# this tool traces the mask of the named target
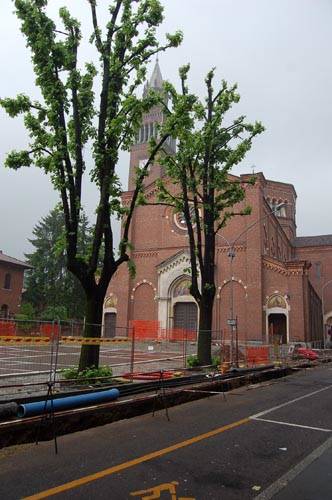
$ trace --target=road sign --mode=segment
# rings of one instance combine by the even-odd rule
[[[237,322],[237,320],[235,319],[228,319],[227,322],[228,325],[232,326],[236,326]]]

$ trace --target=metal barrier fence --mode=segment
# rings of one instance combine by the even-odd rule
[[[97,345],[99,349],[99,366],[107,366],[112,368],[114,377],[145,371],[176,369],[183,369],[186,363],[186,355],[195,352],[194,343],[189,344],[190,335],[187,331],[183,333],[166,332],[159,340],[146,338],[135,338],[135,334],[132,328],[116,327],[115,337],[107,337],[84,339],[82,335],[85,327],[88,327],[89,333],[99,335],[104,333],[102,325],[87,325],[80,323],[61,321],[48,322],[40,321],[22,321],[4,320],[0,325],[0,400],[5,399],[9,395],[28,394],[45,391],[52,367],[54,356],[56,352],[56,379],[60,384],[64,377],[64,370],[79,366],[81,348],[82,344]]]
[[[64,378],[63,370],[78,366],[82,344],[99,345],[99,366],[111,366],[114,377],[125,376],[130,380],[138,378],[140,373],[164,370],[182,370],[194,364],[197,347],[197,337],[196,332],[179,329],[160,329],[149,337],[149,332],[136,331],[135,324],[129,328],[115,327],[115,337],[104,337],[87,340],[82,337],[85,325],[77,322],[55,321],[53,322],[0,320],[0,400],[5,398],[10,394],[28,394],[44,391],[54,365],[54,356],[56,352],[56,379],[60,385]],[[227,371],[231,366],[248,367],[271,364],[283,366],[294,362],[294,351],[290,345],[265,345],[258,341],[247,341],[224,338],[222,331],[205,332],[211,339],[211,350],[213,364],[223,371]],[[105,333],[102,325],[87,325],[96,334]],[[331,358],[332,351],[317,350],[321,359]]]

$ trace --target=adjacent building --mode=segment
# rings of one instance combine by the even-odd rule
[[[297,196],[294,186],[284,182],[266,179],[263,173],[256,173],[256,184],[246,186],[246,203],[252,207],[252,215],[234,217],[225,228],[217,235],[215,276],[217,288],[213,321],[214,335],[226,338],[231,335],[232,320],[236,320],[238,337],[243,340],[286,343],[296,341],[323,342],[323,328],[327,334],[332,326],[332,235],[304,237],[298,237],[296,230],[296,202]],[[189,292],[189,280],[185,270],[189,264],[187,230],[184,218],[169,207],[154,205],[136,208],[132,224],[130,238],[133,248],[131,255],[136,267],[136,277],[131,279],[125,264],[120,268],[111,283],[105,299],[104,310],[105,335],[114,335],[117,324],[117,334],[124,334],[133,322],[150,327],[158,335],[167,330],[183,328],[195,331],[198,323],[198,306]],[[148,159],[148,140],[156,131],[156,125],[163,120],[162,108],[155,107],[145,116],[136,142],[131,149],[128,191],[123,193],[123,204],[129,203],[134,187],[135,168]],[[156,201],[156,179],[165,175],[159,165],[153,165],[145,182],[145,196],[151,203]],[[157,62],[149,85],[157,89],[162,87],[161,71]],[[246,181],[251,174],[233,176],[236,181]],[[169,140],[168,147],[170,152],[175,151],[175,141]],[[229,256],[231,247],[234,251],[234,259]]]
[[[14,316],[19,310],[21,299],[23,286],[24,274],[24,270],[31,268],[29,265],[17,259],[6,255],[0,250],[0,317],[5,318]]]

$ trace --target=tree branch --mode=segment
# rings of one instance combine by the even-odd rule
[[[99,26],[98,23],[96,9],[96,4],[95,0],[87,0],[90,4],[91,8],[92,20],[94,29],[94,33],[96,41],[96,46],[98,51],[102,54],[103,52],[103,43],[101,39]]]

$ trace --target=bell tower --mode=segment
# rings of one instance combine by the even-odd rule
[[[158,134],[157,128],[159,124],[163,124],[164,116],[162,106],[158,105],[151,108],[143,117],[142,124],[136,138],[136,142],[132,145],[130,153],[130,163],[128,187],[128,191],[135,190],[136,167],[144,166],[149,157],[149,141],[151,137],[157,138]],[[157,60],[150,79],[145,85],[143,95],[145,96],[150,88],[161,93],[159,94],[164,94],[163,85],[163,80],[158,60]],[[162,168],[157,164],[150,165],[149,174],[144,180],[144,185],[149,185],[162,175]],[[170,137],[164,147],[170,154],[175,153],[176,143],[175,139]],[[163,98],[167,100],[167,96]]]

